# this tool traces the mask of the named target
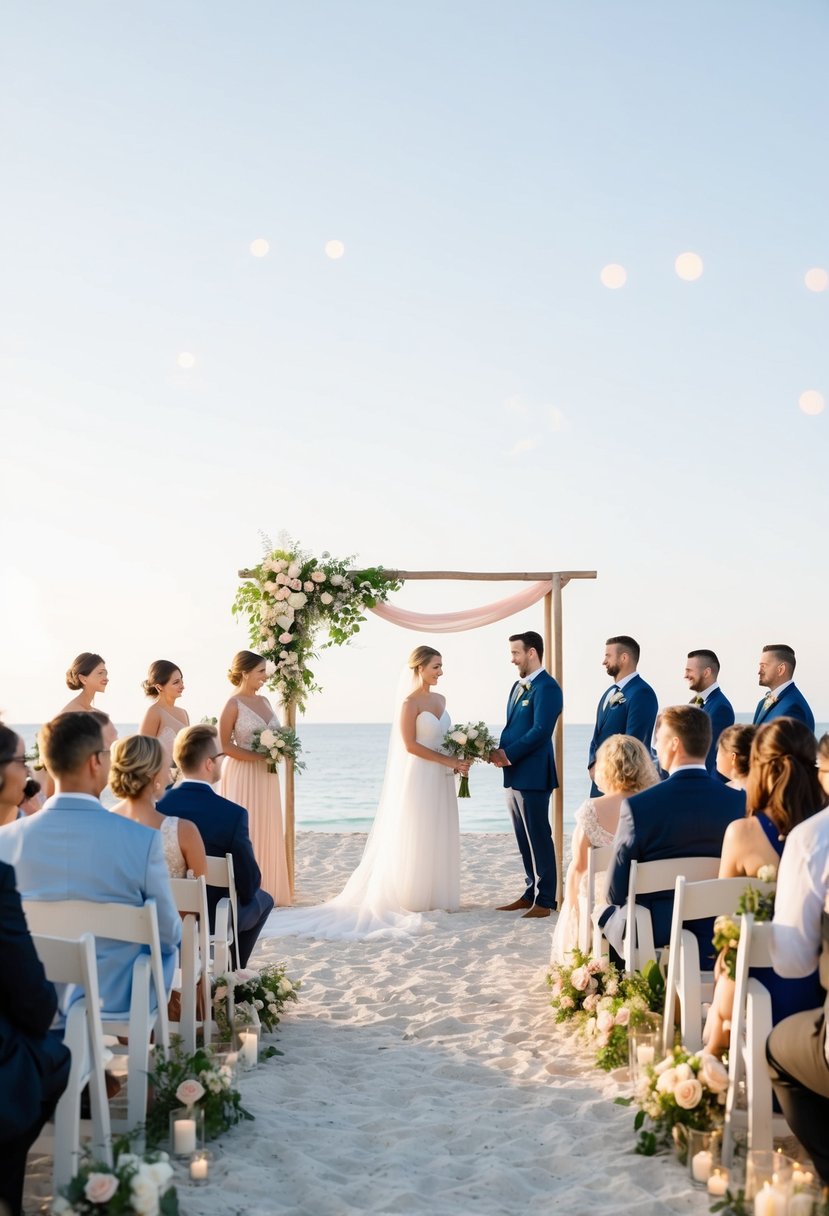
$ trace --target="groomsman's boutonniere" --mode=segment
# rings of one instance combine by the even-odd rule
[[[763,705],[763,710],[768,710],[772,706],[777,703],[777,699],[775,695],[771,692],[766,694]]]
[[[626,703],[622,690],[619,690],[613,694],[609,701],[609,706],[622,705]]]

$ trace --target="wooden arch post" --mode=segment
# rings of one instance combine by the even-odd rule
[[[497,572],[426,571],[386,570],[387,576],[399,581],[496,581],[551,582],[551,590],[544,596],[544,620],[545,668],[564,689],[563,668],[563,640],[562,589],[573,579],[596,579],[597,571]],[[557,903],[561,905],[563,892],[564,744],[564,712],[558,719],[553,739],[559,784],[552,796],[552,826],[557,865]],[[292,897],[294,892],[295,870],[295,772],[293,760],[288,757],[285,768],[285,790],[284,823],[286,854]],[[296,704],[283,702],[285,725],[296,728]],[[251,570],[239,570],[239,578],[252,578]],[[359,579],[360,571],[352,571],[353,575]]]

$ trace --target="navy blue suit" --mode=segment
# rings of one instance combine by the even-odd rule
[[[557,682],[542,668],[518,698],[519,681],[512,686],[507,706],[506,721],[499,743],[510,763],[502,770],[508,805],[520,853],[525,867],[526,888],[522,897],[543,907],[554,908],[556,903],[557,871],[549,819],[549,798],[558,783],[552,741],[552,736],[563,705],[562,690]]]
[[[158,804],[158,810],[163,814],[190,820],[198,827],[208,856],[224,857],[226,853],[232,853],[237,894],[239,925],[239,966],[245,966],[274,903],[272,896],[261,888],[261,872],[255,858],[248,828],[248,814],[245,808],[219,795],[205,782],[185,780],[175,788],[168,791]],[[222,896],[221,889],[208,886],[207,891],[211,928],[215,928],[215,909]]]
[[[658,701],[654,690],[636,673],[621,691],[624,699],[622,703],[604,707],[609,690],[604,691],[598,703],[595,726],[589,749],[588,769],[592,768],[600,744],[613,735],[622,734],[638,738],[650,752],[654,727],[658,710]],[[593,781],[590,795],[594,797],[602,793]]]
[[[757,726],[762,725],[776,718],[785,716],[793,718],[805,723],[812,732],[815,728],[815,719],[810,707],[795,684],[791,682],[780,694],[779,699],[765,711],[764,708],[765,698],[761,699],[755,710],[753,721]]]
[[[712,743],[706,759],[706,768],[711,773],[716,773],[716,761],[718,741],[723,731],[735,723],[735,715],[732,705],[718,686],[708,696],[701,707],[711,720],[712,736]]]
[[[745,793],[728,787],[698,767],[677,771],[663,782],[633,796],[623,804],[608,873],[608,903],[620,906],[625,905],[628,895],[631,860],[644,862],[689,856],[720,858],[724,833],[729,823],[745,814]],[[663,894],[643,895],[640,902],[651,909],[655,946],[659,948],[669,943],[673,908],[673,891]],[[713,965],[712,944],[713,921],[691,922],[690,927],[699,939],[703,964]]]
[[[51,1114],[69,1079],[70,1054],[62,1041],[62,1034],[49,1031],[57,1006],[57,995],[54,987],[47,979],[28,930],[11,866],[0,861],[0,1034],[0,1129],[4,1129],[0,1142],[0,1210],[18,1216],[21,1210],[27,1152]]]

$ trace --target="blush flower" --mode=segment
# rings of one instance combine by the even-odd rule
[[[89,1202],[96,1204],[105,1204],[114,1196],[118,1189],[118,1178],[113,1174],[96,1172],[90,1174],[84,1188],[84,1195]]]
[[[689,1078],[678,1083],[673,1091],[674,1101],[683,1109],[690,1110],[695,1108],[701,1100],[703,1092],[702,1086],[696,1078]]]
[[[176,1090],[176,1098],[182,1105],[190,1107],[200,1100],[204,1095],[205,1091],[202,1085],[196,1079],[189,1079],[182,1082]]]

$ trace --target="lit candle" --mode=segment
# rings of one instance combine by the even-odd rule
[[[190,1166],[190,1178],[194,1181],[205,1181],[208,1177],[208,1161],[206,1157],[195,1156],[191,1161]]]
[[[814,1180],[813,1172],[803,1169],[800,1163],[795,1163],[793,1168],[792,1183],[795,1186],[809,1186],[813,1184]]]
[[[708,1180],[707,1189],[709,1195],[717,1197],[723,1197],[727,1191],[728,1185],[728,1172],[720,1169],[715,1169],[711,1174]]]
[[[652,1065],[655,1057],[655,1050],[653,1046],[648,1044],[641,1044],[637,1046],[637,1062],[640,1068]]]
[[[766,1181],[761,1191],[755,1196],[754,1205],[754,1216],[786,1216],[786,1198],[783,1192]]]
[[[196,1150],[196,1121],[192,1119],[179,1119],[174,1122],[174,1154],[181,1156],[188,1155]]]
[[[243,1032],[240,1034],[241,1054],[243,1063],[246,1068],[253,1068],[258,1062],[258,1047],[257,1036],[255,1032]]]
[[[713,1161],[711,1152],[707,1150],[702,1150],[695,1154],[692,1160],[692,1174],[694,1181],[701,1183],[709,1181],[712,1169]]]

